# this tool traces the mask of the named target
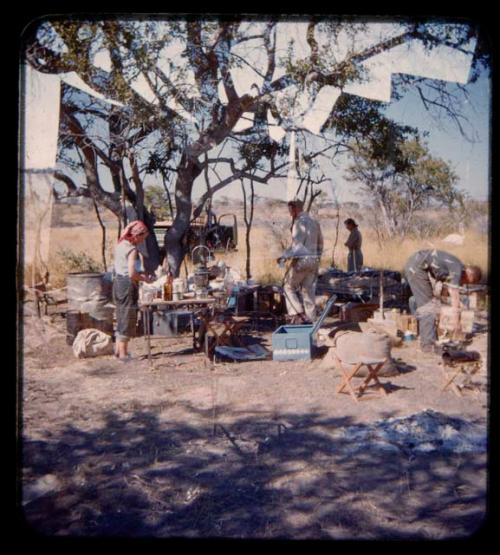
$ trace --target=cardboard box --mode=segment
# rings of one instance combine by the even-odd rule
[[[444,332],[447,331],[454,331],[453,320],[453,310],[451,306],[442,306],[441,308],[439,321],[438,328]],[[464,333],[472,333],[474,321],[474,310],[461,310],[460,320],[461,330]]]
[[[193,316],[192,312],[186,311],[164,310],[157,310],[152,313],[151,331],[151,335],[156,335],[168,337],[173,337],[192,332],[193,327]]]

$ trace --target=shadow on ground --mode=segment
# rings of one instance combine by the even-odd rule
[[[149,537],[304,538],[321,539],[341,538],[412,539],[463,537],[473,533],[481,524],[485,510],[485,454],[471,453],[412,454],[394,445],[383,449],[367,446],[366,450],[351,453],[347,442],[333,432],[354,423],[349,417],[325,419],[314,413],[280,415],[275,421],[260,414],[231,414],[231,423],[221,422],[213,426],[211,410],[201,410],[185,403],[184,408],[191,417],[176,421],[164,418],[175,404],[167,402],[146,409],[138,407],[126,417],[115,412],[104,413],[104,425],[90,432],[69,425],[59,434],[37,441],[26,439],[23,445],[22,465],[25,484],[50,474],[56,476],[59,486],[54,490],[25,504],[23,510],[25,521],[34,532],[46,535]],[[197,427],[185,423],[199,421]]]

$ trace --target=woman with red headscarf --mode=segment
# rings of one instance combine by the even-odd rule
[[[123,231],[115,248],[113,294],[116,311],[117,328],[116,333],[116,347],[115,354],[121,360],[126,360],[130,358],[128,351],[128,344],[130,337],[134,336],[137,318],[138,298],[138,285],[140,281],[150,282],[154,280],[154,276],[140,270],[140,263],[137,246],[145,240],[149,233],[147,226],[141,220],[135,220],[128,224]]]

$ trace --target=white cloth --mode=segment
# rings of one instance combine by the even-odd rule
[[[314,266],[319,262],[323,249],[323,237],[319,223],[306,212],[301,212],[294,222],[292,230],[292,243],[291,247],[285,250],[282,255],[283,258],[299,258],[301,267],[304,268],[309,265]]]
[[[320,89],[310,109],[306,113],[302,119],[301,126],[314,134],[319,135],[321,128],[328,118],[334,106],[342,91],[335,87],[327,85]]]
[[[101,93],[95,90],[85,83],[81,77],[75,72],[71,72],[67,73],[62,73],[57,75],[58,82],[63,81],[67,84],[101,100],[113,105],[122,107],[125,105],[118,101],[113,100],[106,97]]]
[[[80,331],[77,335],[73,343],[72,347],[75,357],[80,358],[94,357],[101,355],[109,355],[113,353],[113,345],[111,336],[99,330],[93,328],[89,328]]]
[[[25,80],[24,101],[25,113],[23,141],[24,153],[24,165],[27,170],[55,170],[59,124],[60,88],[60,76],[42,73],[34,69],[26,63],[24,72]]]
[[[58,76],[41,73],[27,64],[24,67],[24,107],[25,113],[22,137],[23,156],[22,163],[24,170],[23,178],[24,226],[23,234],[24,264],[32,264],[32,280],[36,282],[46,269],[49,255],[51,221],[53,198],[53,184],[56,162],[59,122],[60,88],[60,80]]]
[[[445,45],[438,45],[428,50],[419,39],[412,39],[391,49],[372,56],[359,64],[363,72],[363,79],[347,83],[342,90],[329,85],[319,90],[317,96],[303,91],[292,85],[283,91],[273,95],[276,101],[288,91],[288,96],[295,97],[286,113],[286,117],[294,127],[304,129],[314,134],[318,134],[342,92],[378,101],[390,102],[392,97],[392,75],[401,73],[465,84],[467,83],[476,44],[476,40],[472,39],[459,50]],[[287,50],[291,36],[294,40],[291,56],[293,63],[297,63],[309,55],[310,49],[307,40],[307,23],[282,22],[278,24],[276,52]],[[400,34],[403,28],[398,24],[384,24],[371,24],[355,35],[355,53],[374,46],[382,41]],[[350,54],[352,41],[347,30],[341,30],[335,40],[335,53],[338,62],[345,61]],[[287,72],[283,63],[277,64],[273,78],[277,79]],[[316,39],[322,44],[322,40],[330,40],[317,33]],[[281,140],[279,132],[275,127],[272,132],[278,134],[276,140]]]

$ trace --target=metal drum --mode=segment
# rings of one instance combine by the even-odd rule
[[[73,310],[68,310],[66,313],[66,322],[67,328],[66,341],[68,345],[72,345],[75,338],[78,333],[82,329],[81,316],[81,312]]]
[[[67,287],[68,310],[77,310],[81,312],[91,313],[98,306],[106,304],[110,299],[109,294],[106,289],[104,282],[104,273],[88,273],[70,273],[66,275]]]
[[[93,327],[112,334],[113,330],[113,308],[107,304],[111,301],[111,287],[104,273],[71,273],[66,275],[67,287],[67,291],[69,323],[68,333],[71,335],[80,331],[76,328],[84,329],[89,327]],[[80,313],[81,317],[79,321],[79,326],[77,323],[78,319],[75,313]]]

